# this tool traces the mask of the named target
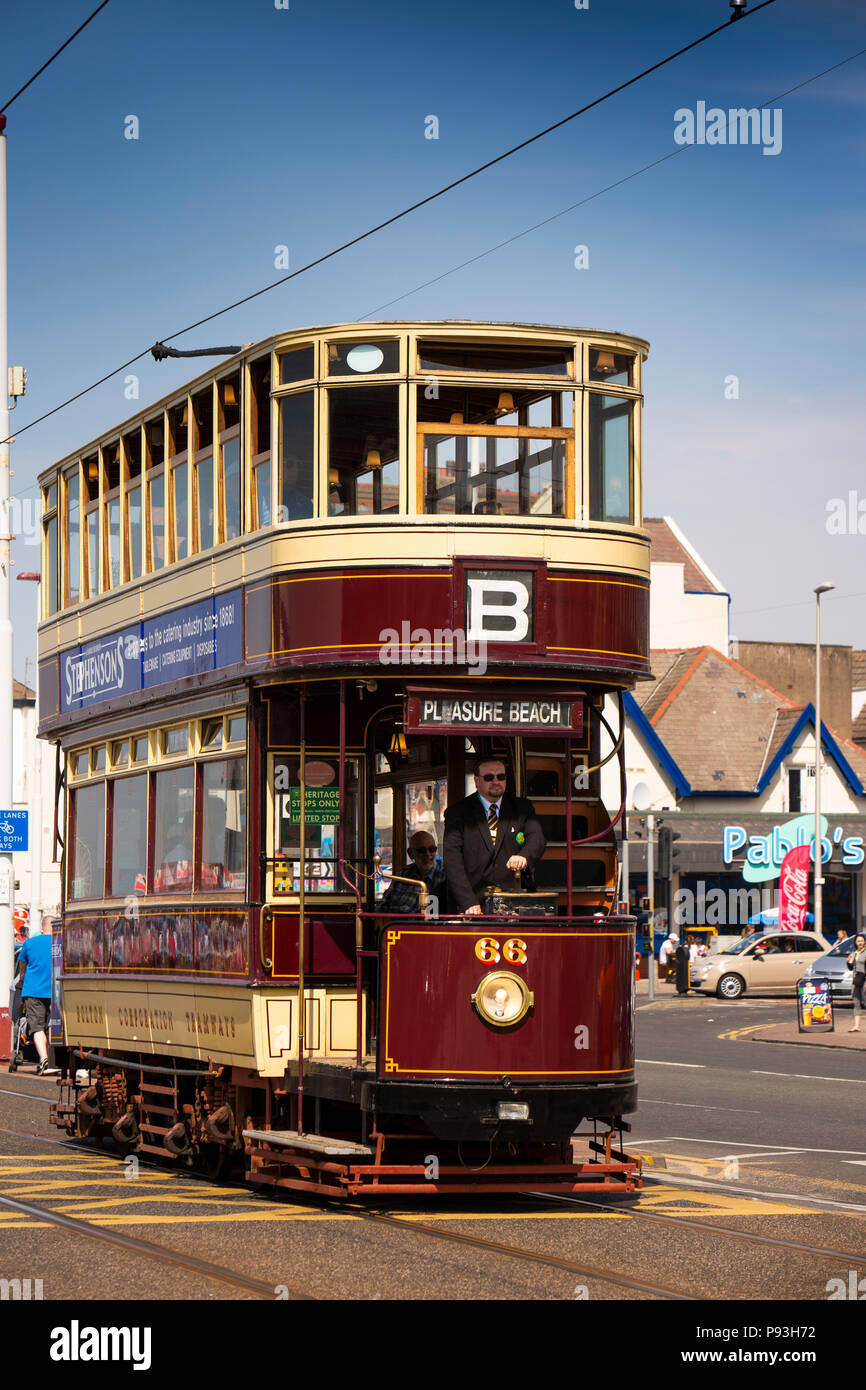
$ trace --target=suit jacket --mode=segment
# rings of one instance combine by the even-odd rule
[[[489,832],[485,810],[478,794],[474,793],[446,810],[443,843],[443,859],[448,888],[450,910],[462,912],[479,902],[485,885],[509,888],[514,887],[514,875],[506,866],[508,859],[515,854],[525,856],[530,872],[543,855],[546,842],[531,800],[502,796],[495,848]],[[526,838],[521,844],[516,838],[519,832]]]

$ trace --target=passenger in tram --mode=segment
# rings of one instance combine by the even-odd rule
[[[310,518],[313,514],[313,504],[311,498],[298,487],[301,460],[295,455],[290,454],[285,457],[283,465],[284,475],[282,502],[285,517],[288,521]]]
[[[531,874],[544,853],[546,842],[532,802],[506,794],[506,767],[500,759],[480,759],[474,767],[476,792],[446,810],[443,847],[445,871],[451,910],[471,915],[481,915],[481,897],[485,887],[514,888],[516,875]]]
[[[411,863],[402,871],[401,877],[414,879],[425,884],[429,894],[436,897],[443,906],[446,892],[445,872],[437,856],[437,844],[432,835],[425,831],[419,831],[412,835],[408,843],[408,852]],[[380,911],[388,913],[418,913],[420,893],[408,883],[394,881],[385,893],[379,905]]]

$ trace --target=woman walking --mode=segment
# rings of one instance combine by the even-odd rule
[[[847,957],[847,966],[853,970],[853,995],[854,1023],[848,1032],[860,1032],[860,1015],[866,1007],[866,995],[863,990],[866,985],[866,935],[861,933],[856,935],[853,952]]]

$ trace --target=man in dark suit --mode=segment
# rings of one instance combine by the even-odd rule
[[[476,793],[446,810],[443,855],[451,909],[470,915],[481,915],[480,899],[485,886],[513,887],[516,873],[533,869],[544,853],[545,839],[531,801],[505,795],[506,769],[501,759],[481,759],[475,766]]]

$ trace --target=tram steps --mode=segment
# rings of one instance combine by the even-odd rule
[[[372,1158],[374,1151],[369,1146],[346,1140],[313,1134],[299,1135],[297,1131],[279,1130],[243,1130],[244,1140],[252,1140],[255,1144],[296,1149],[304,1152],[331,1157]]]

